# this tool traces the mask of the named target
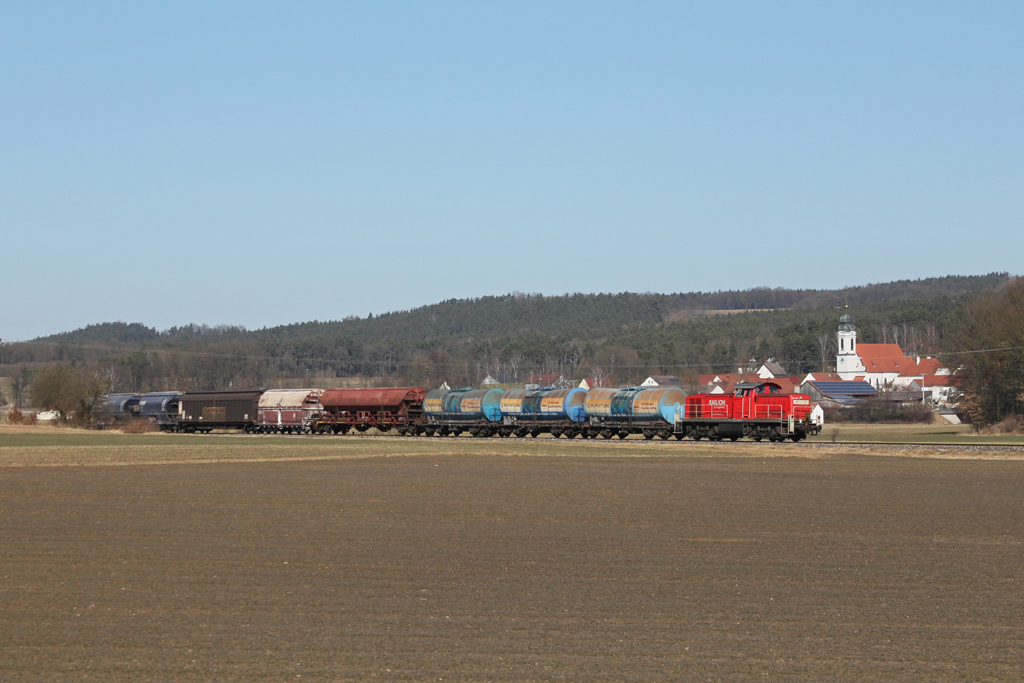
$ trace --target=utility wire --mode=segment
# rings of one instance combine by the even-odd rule
[[[67,342],[17,342],[21,344],[37,344],[49,346],[63,346],[70,349],[83,349],[117,351],[139,351],[151,353],[173,354],[202,357],[304,362],[331,364],[392,366],[407,366],[411,365],[444,367],[458,365],[467,365],[466,361],[440,362],[424,360],[385,361],[381,360],[348,360],[337,358],[306,356],[277,356],[240,353],[221,353],[185,350],[173,348],[154,348],[71,343]],[[631,369],[652,367],[669,368],[734,367],[734,364],[682,363],[657,363],[635,364],[600,363],[602,367]],[[1024,346],[974,350],[936,352],[927,355],[937,357],[1024,350]],[[894,360],[909,357],[903,356],[871,356],[868,360]],[[472,365],[481,361],[468,361]]]

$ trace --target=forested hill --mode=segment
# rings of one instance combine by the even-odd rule
[[[896,342],[908,353],[935,353],[942,349],[944,328],[958,306],[978,293],[999,288],[1010,280],[1004,272],[982,276],[938,278],[870,285],[832,291],[761,289],[733,292],[673,294],[583,294],[548,296],[519,294],[444,302],[412,310],[333,322],[311,322],[250,331],[231,327],[188,326],[159,331],[141,324],[107,323],[31,342],[0,345],[0,376],[13,377],[54,362],[82,362],[96,369],[108,392],[242,388],[275,388],[300,385],[333,386],[342,381],[354,384],[436,386],[443,381],[453,386],[478,385],[488,374],[512,385],[537,372],[569,378],[598,377],[617,383],[638,383],[651,373],[691,377],[706,372],[736,372],[736,368],[774,358],[792,374],[825,369],[835,360],[833,344],[841,309],[855,316],[860,342]]]
[[[848,306],[857,307],[891,301],[962,295],[969,292],[997,288],[1009,279],[1007,272],[976,276],[951,276],[866,285],[834,290],[797,290],[778,288],[757,288],[748,290],[667,294],[645,293],[544,295],[519,293],[458,300],[454,299],[415,309],[340,321],[315,321],[249,331],[232,327],[184,326],[160,332],[139,323],[105,323],[42,338],[36,341],[78,344],[103,344],[184,343],[205,339],[246,339],[289,344],[302,339],[342,338],[362,342],[383,338],[398,340],[426,340],[451,336],[490,337],[529,333],[561,333],[583,330],[607,330],[631,325],[670,322],[713,311],[799,309]]]

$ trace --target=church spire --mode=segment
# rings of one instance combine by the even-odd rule
[[[852,379],[855,373],[864,372],[865,368],[856,352],[856,327],[852,316],[847,313],[841,316],[837,334],[837,348],[836,371],[844,379]]]

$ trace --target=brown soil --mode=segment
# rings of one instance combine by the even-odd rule
[[[0,679],[33,681],[480,680],[750,681],[755,680],[1020,680],[1024,663],[1024,507],[1021,503],[1024,463],[838,456],[817,459],[700,457],[553,458],[462,455],[226,464],[113,467],[7,467],[0,472]]]

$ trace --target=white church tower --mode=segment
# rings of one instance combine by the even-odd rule
[[[856,329],[852,316],[844,314],[840,319],[837,336],[837,354],[836,371],[843,380],[853,380],[855,376],[864,374],[866,369],[856,351]]]

